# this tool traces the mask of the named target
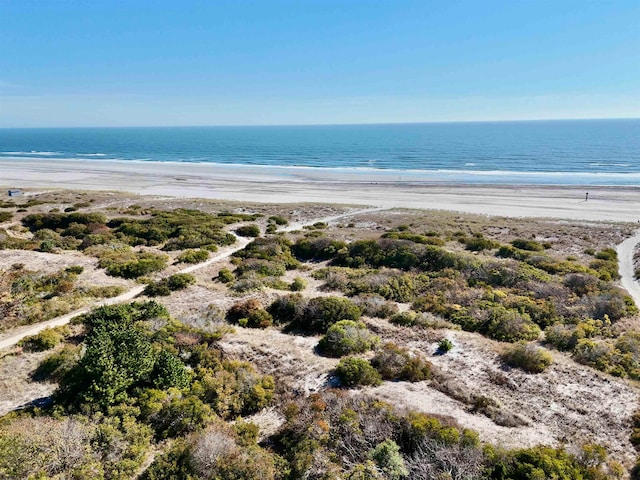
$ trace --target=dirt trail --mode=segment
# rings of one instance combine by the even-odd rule
[[[631,237],[619,244],[616,248],[618,256],[619,268],[619,272],[621,276],[621,284],[628,292],[633,299],[636,305],[640,308],[640,285],[635,280],[634,264],[633,259],[635,248],[640,242],[640,229]]]
[[[87,312],[96,307],[108,305],[112,305],[128,301],[133,299],[144,291],[146,285],[139,285],[116,297],[93,303],[70,313],[44,322],[26,327],[19,328],[17,332],[8,337],[0,339],[0,350],[14,346],[23,338],[34,335],[47,328],[61,326],[67,324],[74,318]],[[226,249],[221,253],[199,264],[191,265],[180,270],[176,273],[190,273],[230,257],[234,253],[246,247],[250,240],[245,238],[236,237],[236,243],[230,248]]]
[[[0,350],[6,349],[15,346],[19,341],[28,336],[34,335],[47,328],[61,326],[70,322],[73,318],[86,313],[92,309],[101,306],[112,305],[128,301],[133,299],[144,291],[145,285],[139,285],[116,297],[92,303],[80,309],[44,322],[16,329],[10,335],[0,339]],[[222,252],[201,263],[189,266],[182,269],[176,273],[190,273],[206,267],[228,258],[236,252],[243,249],[250,243],[251,239],[236,236],[236,243]],[[317,222],[329,222],[358,214],[384,210],[384,208],[364,208],[328,217],[318,218],[303,222],[292,224],[280,230],[285,232],[299,229]]]

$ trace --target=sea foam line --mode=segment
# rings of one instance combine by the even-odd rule
[[[97,160],[93,158],[61,158],[46,160],[52,162],[73,162],[92,163],[96,165],[113,163],[118,164],[155,165],[159,166],[163,164],[183,167],[187,164],[202,167],[208,167],[223,169],[258,169],[276,171],[319,172],[334,173],[375,174],[381,176],[398,176],[402,177],[421,176],[438,176],[517,177],[564,177],[568,176],[588,178],[600,177],[633,179],[640,178],[640,172],[604,172],[582,171],[539,171],[489,170],[453,169],[408,169],[404,170],[357,166],[341,167],[327,167],[296,165],[272,165],[237,163],[200,162],[185,160],[161,161],[150,159],[115,159]],[[37,162],[43,160],[37,157],[4,157],[5,160],[29,161]],[[405,181],[411,178],[404,178]]]

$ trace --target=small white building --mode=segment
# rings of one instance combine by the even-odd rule
[[[22,196],[23,194],[22,190],[18,189],[9,189],[8,192],[8,196],[11,197],[15,197]]]

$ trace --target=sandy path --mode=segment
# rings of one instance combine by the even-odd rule
[[[38,324],[21,327],[0,338],[0,350],[12,347],[25,337],[37,334],[43,330],[68,324],[73,318],[86,313],[95,308],[107,305],[112,305],[128,301],[133,299],[144,291],[146,285],[139,285],[120,295],[106,300],[95,302],[72,312]],[[236,243],[222,252],[203,262],[183,268],[175,273],[190,273],[207,267],[228,258],[238,251],[246,247],[252,239],[245,238],[236,236]],[[286,227],[281,231],[293,231],[318,222],[331,222],[350,216],[382,210],[381,208],[359,209],[332,216],[313,219],[305,222],[295,223]]]
[[[619,264],[619,272],[621,276],[621,283],[635,302],[636,306],[640,307],[640,286],[635,279],[634,264],[633,259],[635,248],[640,242],[640,229],[636,234],[619,244],[616,248]]]
[[[70,322],[73,318],[86,313],[95,308],[107,305],[112,305],[128,301],[133,299],[144,291],[146,285],[139,285],[118,296],[106,300],[93,303],[70,313],[38,324],[22,327],[14,331],[10,336],[0,339],[0,350],[14,346],[22,339],[28,336],[34,335],[47,328],[51,328],[64,325]],[[190,273],[210,265],[228,258],[234,253],[246,247],[250,240],[245,238],[236,237],[236,243],[232,247],[217,255],[201,263],[189,266],[180,270],[175,273]]]

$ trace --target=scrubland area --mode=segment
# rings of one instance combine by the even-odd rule
[[[19,337],[24,329],[83,307],[96,307],[65,325],[25,337],[0,355],[0,478],[209,479],[577,479],[638,478],[640,347],[640,320],[635,302],[621,286],[616,246],[632,235],[637,225],[628,223],[509,218],[435,211],[310,204],[275,205],[135,196],[118,192],[44,192],[0,203],[0,341]],[[143,291],[131,302],[99,307],[99,303],[137,288]]]

